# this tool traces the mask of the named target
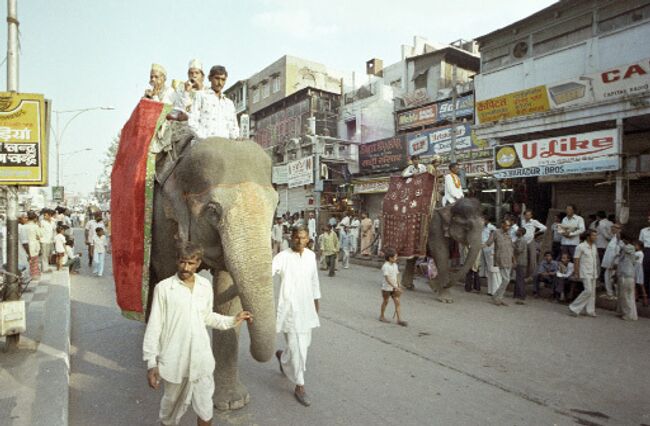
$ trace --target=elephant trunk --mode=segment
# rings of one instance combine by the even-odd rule
[[[463,265],[460,270],[456,271],[451,278],[450,282],[454,283],[465,276],[469,270],[474,264],[482,249],[482,245],[479,231],[478,235],[478,239],[474,237],[472,240],[468,241],[469,245],[469,250],[466,257]]]

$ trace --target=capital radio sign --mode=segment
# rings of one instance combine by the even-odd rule
[[[620,168],[620,143],[616,129],[609,129],[600,131],[535,140],[498,146],[494,148],[495,171],[494,176],[500,179],[509,178],[556,175],[592,173],[617,170]]]

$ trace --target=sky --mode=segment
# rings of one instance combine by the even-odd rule
[[[52,101],[52,110],[59,111],[111,106],[114,110],[89,110],[70,121],[61,141],[61,180],[67,192],[91,192],[103,169],[102,161],[109,146],[127,120],[147,86],[150,66],[155,62],[167,67],[168,81],[186,78],[187,63],[193,58],[201,59],[206,70],[215,63],[225,65],[230,73],[227,87],[238,80],[248,78],[285,54],[302,57],[341,71],[354,71],[363,76],[366,60],[380,57],[386,66],[400,60],[400,45],[411,44],[416,34],[432,42],[447,43],[460,39],[470,40],[512,23],[554,3],[550,0],[460,0],[450,1],[428,0],[332,0],[324,1],[270,0],[18,0],[18,18],[20,22],[20,92],[42,93]],[[50,164],[50,181],[53,186],[56,181],[54,137],[51,131]],[[61,113],[59,117],[62,128],[74,114]],[[0,34],[0,46],[6,46],[6,23]],[[6,69],[0,72],[0,85],[6,89]],[[0,0],[0,11],[6,17],[6,1]]]

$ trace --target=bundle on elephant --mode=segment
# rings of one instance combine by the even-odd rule
[[[157,181],[154,194],[150,275],[151,285],[175,273],[176,254],[175,249],[177,241],[186,238],[203,246],[205,252],[203,266],[212,272],[216,312],[232,316],[243,309],[253,312],[255,321],[248,326],[251,341],[250,352],[255,359],[261,362],[268,361],[274,353],[275,339],[275,311],[271,271],[272,256],[271,247],[271,227],[278,196],[271,183],[271,158],[253,141],[235,141],[218,138],[209,138],[201,141],[186,149],[162,184]],[[237,367],[238,330],[214,331],[213,345],[216,361],[215,380],[216,384],[215,401],[218,409],[231,409],[243,407],[249,400],[247,389],[239,382]]]

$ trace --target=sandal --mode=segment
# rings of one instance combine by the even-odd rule
[[[382,322],[386,323],[390,323],[390,321],[385,318],[380,318],[379,321]]]
[[[408,322],[406,321],[398,321],[398,325],[405,327],[409,326],[408,325]]]

